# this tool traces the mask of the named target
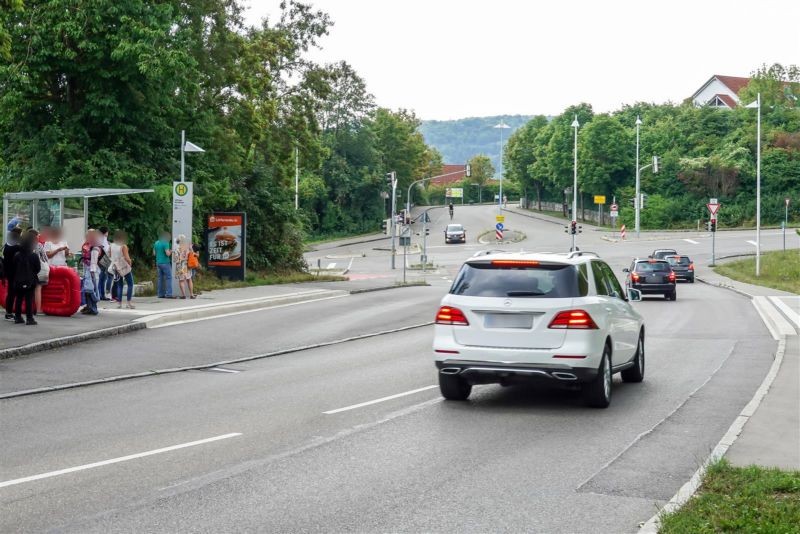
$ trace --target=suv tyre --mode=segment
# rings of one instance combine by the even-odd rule
[[[612,372],[610,362],[610,348],[607,343],[604,348],[602,359],[599,368],[597,377],[593,381],[588,383],[583,386],[582,391],[585,403],[589,406],[599,408],[605,408],[609,406],[611,400],[612,380]]]
[[[634,358],[634,366],[624,370],[621,373],[622,381],[630,383],[637,383],[643,381],[645,366],[645,355],[644,334],[642,331],[639,336],[636,352]]]
[[[439,385],[441,394],[445,399],[450,400],[462,401],[468,399],[471,392],[472,386],[462,378],[457,375],[439,373]]]

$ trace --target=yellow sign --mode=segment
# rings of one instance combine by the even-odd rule
[[[496,222],[501,223],[503,223],[505,219],[506,218],[502,215],[496,215]]]
[[[176,194],[180,196],[184,196],[188,193],[188,188],[184,183],[180,183],[176,185],[175,190]]]
[[[594,203],[597,204],[605,204],[606,202],[606,196],[604,195],[595,195],[594,198]]]

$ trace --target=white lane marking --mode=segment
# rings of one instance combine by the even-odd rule
[[[185,448],[196,446],[243,435],[240,433],[230,433],[213,437],[185,443],[152,450],[120,457],[49,472],[39,474],[21,478],[0,482],[0,488],[34,481],[90,469],[141,458]]]
[[[794,310],[779,297],[775,296],[770,296],[769,298],[777,308],[781,310],[785,314],[789,321],[795,325],[800,329],[800,313]],[[797,299],[797,297],[789,297],[793,298]]]
[[[758,244],[757,242],[752,240],[749,240],[746,242],[754,246],[758,246]]]
[[[210,368],[207,370],[212,371],[228,373],[239,373],[242,371],[232,369],[228,369],[216,367],[212,368]]]
[[[330,270],[335,268],[336,264],[335,262],[330,262],[329,264],[328,262],[326,269]]]
[[[330,415],[363,407],[383,402],[410,395],[438,387],[434,385],[424,387],[393,395],[345,407],[323,412],[323,414]]]
[[[767,297],[763,296],[755,296],[751,301],[761,317],[774,339],[778,341],[784,336],[792,336],[796,334],[795,330],[776,307],[771,304]]]
[[[691,239],[685,238],[683,240],[691,244],[695,244],[696,245],[700,243],[696,241]]]
[[[235,312],[198,318],[175,321],[149,327],[148,329],[153,329],[169,327],[203,321],[228,317],[280,308],[310,303],[314,303],[322,301],[350,296],[350,294],[344,294],[327,297],[297,302],[274,306],[267,306],[260,308]]]

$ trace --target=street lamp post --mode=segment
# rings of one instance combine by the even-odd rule
[[[577,192],[578,188],[577,177],[577,154],[578,147],[577,143],[579,123],[577,119],[577,115],[576,114],[571,125],[574,130],[574,172],[573,191],[572,214],[572,224],[570,230],[572,241],[571,251],[575,251],[576,249],[577,214]]]
[[[503,204],[503,160],[502,162],[503,155],[503,131],[510,128],[510,126],[504,123],[501,118],[501,122],[493,127],[500,130],[500,151],[499,156],[500,178],[499,185],[498,206],[498,210],[501,211]]]
[[[635,231],[638,239],[640,236],[640,215],[641,203],[640,180],[640,168],[639,164],[640,144],[640,127],[643,123],[638,115],[635,123],[636,129],[636,165],[635,188],[635,197],[634,201],[635,213]]]
[[[747,106],[749,108],[757,108],[757,143],[756,192],[756,277],[760,277],[760,233],[761,211],[761,95],[757,92],[757,100]]]

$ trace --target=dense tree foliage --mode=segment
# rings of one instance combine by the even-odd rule
[[[635,120],[641,116],[640,166],[648,165],[653,155],[661,156],[659,174],[647,169],[642,173],[642,191],[648,194],[648,204],[642,214],[642,225],[653,228],[692,225],[696,220],[707,218],[705,204],[710,197],[719,198],[723,205],[720,215],[720,225],[727,226],[753,223],[755,216],[756,147],[756,110],[742,106],[732,110],[695,107],[688,102],[681,105],[634,104],[611,114],[594,114],[587,104],[570,107],[549,122],[543,117],[535,117],[511,136],[504,154],[505,176],[518,184],[522,193],[535,208],[537,199],[564,203],[564,189],[572,185],[574,132],[570,125],[577,115],[580,126],[578,133],[578,169],[579,191],[587,206],[591,205],[591,195],[615,196],[621,208],[622,223],[630,224],[633,217],[631,203],[634,193],[635,169]],[[790,197],[795,218],[800,204],[800,108],[796,95],[800,95],[800,68],[774,65],[756,70],[751,82],[740,94],[743,105],[755,100],[757,92],[762,94],[762,214],[764,222],[775,224],[782,220],[784,197]]]
[[[510,134],[527,122],[532,117],[523,115],[504,115],[502,116],[475,117],[453,120],[430,120],[422,121],[420,128],[426,142],[435,147],[442,155],[445,163],[454,164],[463,164],[476,154],[485,154],[490,158],[495,169],[500,169],[500,132],[493,127],[502,121],[511,127],[503,131],[504,143]]]
[[[180,130],[207,153],[187,156],[187,178],[195,183],[195,234],[201,234],[203,216],[211,210],[242,209],[248,212],[249,258],[255,268],[294,269],[302,266],[302,234],[323,235],[377,228],[384,215],[385,172],[396,170],[403,185],[429,171],[442,161],[417,132],[419,122],[411,112],[376,109],[363,81],[346,62],[323,66],[310,61],[308,51],[317,46],[333,22],[326,14],[300,2],[282,2],[279,15],[252,28],[244,25],[240,0],[146,0],[78,2],[63,0],[0,0],[0,165],[0,191],[90,187],[152,187],[156,194],[94,202],[90,223],[107,222],[134,234],[137,253],[143,253],[160,230],[169,227],[171,182],[179,176]],[[294,175],[297,161],[301,174],[301,210],[294,210]]]

